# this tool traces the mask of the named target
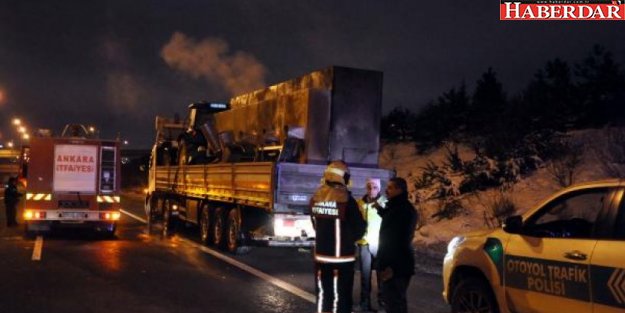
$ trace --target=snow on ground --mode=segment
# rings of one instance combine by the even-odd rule
[[[485,216],[489,211],[497,197],[501,197],[502,192],[497,189],[493,189],[463,196],[461,202],[466,210],[458,216],[450,220],[444,219],[431,218],[440,204],[437,200],[431,200],[415,206],[419,210],[420,224],[415,233],[414,243],[418,257],[422,255],[421,262],[430,263],[440,261],[445,252],[447,243],[453,237],[463,233],[489,227]],[[445,161],[446,151],[443,147],[426,154],[419,155],[412,143],[384,144],[380,157],[380,167],[396,170],[397,176],[407,179],[409,186],[409,193],[413,194],[415,190],[413,179],[420,176],[425,165],[430,161],[440,166]],[[521,214],[538,205],[549,196],[562,188],[550,174],[549,163],[518,182],[508,190],[503,192],[505,196],[510,198],[517,208],[517,213]],[[573,142],[581,144],[583,148],[582,163],[578,166],[573,183],[580,183],[590,181],[611,178],[605,172],[599,160],[607,144],[605,130],[584,130],[569,133]],[[460,145],[459,150],[461,158],[465,161],[472,159],[474,155],[468,147]]]

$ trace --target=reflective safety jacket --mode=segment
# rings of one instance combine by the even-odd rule
[[[363,196],[358,202],[361,214],[367,223],[367,228],[364,237],[356,243],[360,245],[369,245],[369,249],[373,255],[377,254],[379,239],[379,235],[382,219],[378,212],[378,208],[383,210],[386,204],[387,200],[385,196],[379,194],[376,198],[372,198],[367,195]]]
[[[311,200],[310,208],[312,221],[316,231],[315,261],[323,263],[338,263],[351,262],[355,261],[355,242],[363,236],[366,229],[366,223],[359,211],[358,205],[345,186],[341,184],[329,182],[323,185],[319,188]]]

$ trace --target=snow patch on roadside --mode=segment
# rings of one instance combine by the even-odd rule
[[[488,228],[485,217],[497,196],[501,194],[496,188],[461,196],[461,203],[465,210],[458,216],[450,220],[446,219],[439,220],[431,216],[437,211],[440,204],[437,200],[430,200],[415,206],[419,210],[420,224],[415,233],[414,243],[417,259],[418,269],[427,272],[440,273],[442,260],[446,251],[447,242],[455,236],[471,231]],[[443,147],[422,155],[418,154],[414,144],[409,143],[384,144],[380,156],[380,167],[396,170],[397,176],[407,179],[411,196],[415,194],[414,179],[421,176],[424,167],[431,162],[441,166],[446,160],[446,151]],[[510,198],[517,208],[516,214],[521,214],[538,205],[548,197],[562,188],[552,177],[547,164],[521,179],[505,192],[506,196]],[[574,183],[578,183],[611,178],[605,172],[600,160],[603,150],[607,148],[606,130],[600,129],[590,129],[567,133],[573,142],[582,145],[583,151],[582,160],[576,171]],[[472,159],[475,155],[468,147],[459,145],[458,149],[460,157],[465,161]]]

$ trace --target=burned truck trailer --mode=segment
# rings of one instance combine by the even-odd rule
[[[371,176],[386,181],[392,176],[391,172],[378,167],[382,82],[382,72],[338,67],[330,67],[304,76],[230,99],[230,103],[213,103],[205,102],[190,104],[187,118],[180,120],[156,117],[156,141],[152,151],[146,209],[151,225],[162,222],[162,230],[166,236],[173,228],[188,223],[199,225],[202,242],[236,252],[251,243],[263,243],[273,246],[312,246],[315,234],[308,213],[308,205],[311,197],[320,184],[326,164],[332,160],[342,159],[350,166],[353,196],[359,197],[365,194],[365,180]]]

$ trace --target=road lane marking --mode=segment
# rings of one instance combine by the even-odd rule
[[[11,236],[9,237],[2,237],[3,240],[9,240],[7,241],[16,240],[21,240],[24,238],[21,236]]]
[[[287,282],[272,276],[248,265],[227,256],[207,247],[186,239],[180,238],[181,241],[227,263],[262,279],[276,286],[301,298],[312,303],[316,303],[316,296]],[[122,209],[121,212],[135,219],[144,223],[148,223],[146,220],[136,215],[130,213]]]
[[[180,238],[181,241],[221,260],[239,268],[270,283],[312,303],[316,303],[316,299],[314,295],[302,289],[280,279],[274,277],[257,269],[220,253],[207,247],[186,239]]]
[[[147,220],[140,217],[125,210],[121,209],[120,210],[121,212],[129,216],[130,217],[135,219],[143,223],[146,223],[147,225]]]
[[[43,237],[41,236],[37,236],[34,247],[32,256],[32,260],[35,261],[40,261],[41,259],[43,243]]]

